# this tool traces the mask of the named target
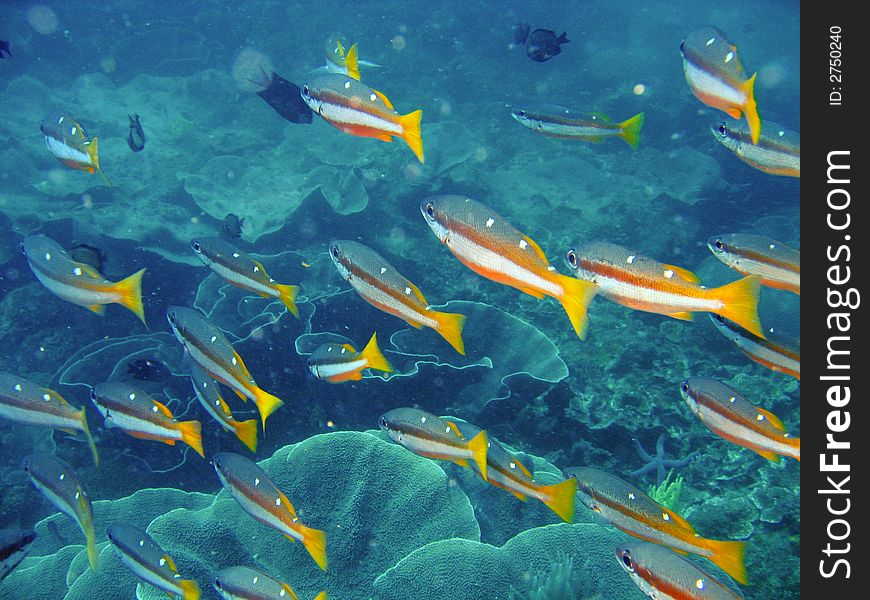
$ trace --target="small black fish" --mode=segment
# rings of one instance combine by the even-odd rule
[[[230,238],[240,238],[242,234],[242,230],[244,223],[244,217],[243,219],[232,213],[226,215],[223,221],[223,233]]]
[[[103,268],[106,258],[105,253],[100,249],[94,246],[87,244],[78,244],[68,251],[69,256],[75,261],[86,264],[94,268],[97,272],[102,273]]]
[[[0,531],[0,582],[4,579],[26,555],[35,539],[36,535],[34,531],[30,530],[6,529]]]
[[[146,138],[140,122],[138,113],[133,115],[128,115],[130,120],[129,127],[129,132],[127,140],[130,148],[133,152],[139,152],[144,149]]]
[[[10,45],[8,41],[0,40],[0,59],[5,58],[4,53],[10,57],[12,56],[10,49]]]
[[[273,71],[270,78],[263,70],[261,79],[250,81],[264,88],[256,93],[268,104],[273,108],[285,119],[292,122],[304,124],[312,122],[312,111],[302,99],[299,86],[282,78]]]
[[[553,31],[541,29],[537,29],[528,36],[526,43],[527,56],[537,62],[544,62],[552,58],[561,52],[560,45],[569,42],[566,32],[557,37]]]
[[[530,29],[530,25],[527,23],[521,23],[514,26],[513,30],[514,38],[514,43],[519,46],[525,44],[529,35]]]

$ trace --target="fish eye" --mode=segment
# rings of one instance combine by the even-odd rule
[[[723,138],[728,136],[728,129],[725,123],[723,122],[721,123],[720,123],[717,129],[719,133]]]
[[[725,247],[723,243],[720,239],[716,239],[714,243],[714,247],[718,250],[724,250]]]
[[[340,256],[339,250],[337,245],[333,245],[330,250],[331,255],[334,259],[338,260]]]
[[[302,94],[303,98],[308,99],[310,99],[310,90],[309,88],[306,84],[302,89]]]
[[[194,240],[191,244],[192,247],[195,252],[200,253],[201,253],[202,249],[200,244],[199,242]]]
[[[631,556],[627,551],[623,551],[621,559],[626,568],[630,571],[634,572],[634,564]]]
[[[220,579],[218,578],[217,577],[214,581],[214,585],[217,589],[222,590],[223,590],[223,587]]]
[[[385,429],[389,428],[388,427],[386,418],[382,417],[381,416],[380,422],[380,426]]]
[[[430,202],[431,203],[427,203],[426,208],[425,206],[426,213],[430,218],[434,218],[434,207],[432,203]]]
[[[524,110],[520,110],[515,113],[517,117],[524,120],[528,118],[527,112]]]
[[[91,388],[90,393],[90,399],[95,402],[97,401],[97,395],[95,389],[96,388]]]
[[[22,255],[23,254],[25,256],[27,255],[24,243],[23,242],[19,244],[19,249]]]
[[[689,384],[685,381],[681,384],[680,388],[683,393],[688,394],[690,389],[690,388]]]
[[[578,261],[575,250],[572,248],[567,251],[566,256],[566,260],[569,265],[573,268],[577,268],[578,264]]]
[[[176,322],[176,315],[174,311],[167,313],[167,317],[170,323],[175,324]]]

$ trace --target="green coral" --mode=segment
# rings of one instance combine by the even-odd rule
[[[659,486],[651,485],[648,490],[647,494],[654,500],[663,506],[675,512],[680,513],[682,508],[682,493],[684,478],[680,475],[673,476],[675,470],[670,470],[664,481]]]

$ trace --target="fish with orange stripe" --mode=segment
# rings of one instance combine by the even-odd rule
[[[181,441],[193,448],[200,456],[204,457],[201,433],[201,423],[197,421],[178,421],[169,408],[143,391],[122,382],[107,382],[98,384],[91,389],[90,398],[104,419],[106,428],[120,428],[129,435],[138,439],[159,441],[169,445],[175,445],[176,441]]]
[[[766,459],[775,462],[780,462],[780,456],[790,457],[800,461],[800,438],[792,436],[777,416],[753,404],[737,391],[718,381],[702,378],[689,378],[680,384],[680,393],[692,412],[713,432],[726,440],[754,451]]]
[[[626,248],[606,242],[597,242],[567,250],[565,260],[577,278],[596,284],[604,297],[629,308],[660,314],[683,320],[692,320],[694,312],[712,312],[733,320],[760,337],[764,336],[757,310],[761,277],[754,275],[717,288],[708,289],[700,285],[699,277],[688,270],[640,255]]]
[[[205,410],[226,430],[232,433],[252,452],[256,452],[257,446],[257,435],[259,424],[255,419],[240,421],[234,417],[229,406],[220,393],[220,386],[198,365],[192,362],[190,366],[191,380],[196,397]]]
[[[757,73],[747,79],[735,46],[729,42],[723,33],[714,27],[708,26],[692,32],[682,42],[680,47],[685,77],[694,95],[704,104],[725,112],[735,120],[745,116],[750,129],[750,139],[753,144],[757,144],[761,134],[762,126],[754,94],[754,86]]]
[[[439,312],[432,309],[426,299],[417,287],[403,276],[379,254],[370,248],[358,242],[346,240],[338,240],[330,243],[329,254],[339,273],[365,301],[385,312],[401,319],[416,328],[428,327],[436,331],[460,354],[465,354],[462,332],[466,317],[460,314]]]
[[[483,277],[515,288],[538,299],[551,296],[562,304],[576,333],[581,339],[585,339],[588,323],[587,308],[598,290],[598,286],[556,272],[539,245],[515,228],[496,212],[468,197],[459,195],[442,195],[423,199],[420,208],[424,218],[435,235],[464,265]]]
[[[215,455],[212,462],[221,484],[227,491],[251,517],[283,534],[288,540],[301,542],[311,556],[321,569],[325,571],[327,567],[326,546],[326,535],[324,531],[311,528],[301,522],[293,506],[286,496],[269,477],[267,473],[254,462],[236,453],[223,452]]]
[[[40,130],[43,134],[47,148],[59,162],[70,168],[84,171],[91,174],[98,172],[105,182],[110,185],[108,180],[103,173],[100,166],[98,151],[98,138],[89,136],[74,116],[64,111],[56,111],[45,117],[40,124]]]
[[[420,162],[424,163],[424,153],[420,127],[422,111],[417,110],[405,115],[399,114],[384,94],[347,75],[336,73],[327,73],[316,77],[301,88],[301,97],[311,109],[331,125],[344,132],[356,136],[373,138],[390,143],[395,136],[403,139],[413,151]]]
[[[489,483],[510,493],[523,502],[531,498],[538,500],[544,504],[565,522],[572,523],[574,519],[577,484],[576,479],[570,477],[559,483],[547,485],[535,481],[532,472],[509,452],[493,437],[489,435],[487,455],[487,479]],[[450,421],[445,422],[454,424],[465,439],[474,439],[482,430],[476,426],[460,420]],[[475,473],[482,477],[480,470],[476,463],[471,463]]]
[[[761,338],[747,331],[736,323],[718,315],[711,315],[711,319],[716,327],[725,337],[733,342],[741,352],[755,362],[774,371],[783,373],[800,380],[800,340],[789,335],[777,332],[772,329],[767,332],[765,337]]]
[[[624,532],[640,539],[669,547],[683,554],[693,554],[707,558],[743,585],[748,582],[744,564],[745,542],[739,541],[707,539],[697,534],[691,524],[673,511],[659,504],[638,488],[619,478],[603,471],[590,468],[570,468],[565,474],[577,478],[581,501],[597,515]]]
[[[716,140],[745,163],[767,174],[800,178],[800,134],[770,121],[766,121],[757,143],[752,143],[751,132],[741,123],[730,125],[722,122],[712,127],[712,132]]]
[[[800,295],[800,251],[775,240],[760,235],[739,233],[713,236],[708,240],[707,244],[713,255],[727,266],[744,275],[759,275],[763,286],[789,291]]]
[[[709,574],[667,548],[658,545],[642,542],[630,542],[616,547],[616,558],[631,579],[644,594],[654,600],[742,600],[743,596],[737,593]]]
[[[359,352],[350,344],[328,343],[322,345],[315,350],[308,359],[308,367],[311,373],[320,380],[335,384],[362,379],[362,372],[367,369],[379,370],[387,373],[392,372],[393,368],[378,348],[376,333],[374,333],[365,348]]]
[[[260,388],[248,370],[241,357],[235,350],[219,328],[213,325],[198,311],[186,307],[170,306],[166,312],[167,319],[178,341],[184,346],[187,356],[214,379],[228,386],[245,402],[249,399],[254,400],[260,414],[264,430],[267,417],[284,404],[282,400]]]

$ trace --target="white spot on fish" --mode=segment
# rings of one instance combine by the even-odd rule
[[[59,125],[63,123],[64,118],[62,115],[58,120],[57,124]]]
[[[758,414],[756,418],[757,421],[763,421],[765,418],[763,414]]]
[[[406,287],[404,291],[404,292],[406,295],[410,295],[411,293],[411,289],[410,287]]]
[[[635,262],[636,256],[634,255],[629,255],[626,260],[627,264],[633,264],[634,260]]]
[[[77,276],[80,276],[82,273],[82,269],[78,267],[77,267],[73,269],[73,274]]]
[[[525,240],[521,239],[519,243],[519,247],[522,249],[526,249],[528,247],[528,243]]]
[[[44,401],[49,401],[51,398],[50,394],[46,393],[45,395],[44,393],[42,397]]]
[[[77,129],[74,125],[70,130],[70,134],[73,136],[75,136],[77,132]]]
[[[733,396],[729,398],[729,403],[734,403],[736,401],[736,397]]]
[[[377,99],[377,95],[374,93],[373,92],[370,96],[370,100],[373,102],[375,102]]]
[[[62,482],[65,478],[65,474],[63,473],[62,473],[61,474],[59,477],[59,478]]]
[[[161,567],[166,565],[166,561],[165,558],[161,557],[159,564]]]
[[[512,469],[516,469],[516,464],[513,462],[510,463],[510,468]]]
[[[253,583],[256,584],[257,584],[259,579],[258,576],[255,576],[253,579]]]
[[[279,596],[283,598],[286,594],[286,592],[284,588],[282,588],[279,593]]]
[[[77,491],[74,498],[76,499],[74,500],[79,500],[81,496],[81,493]]]
[[[777,134],[780,138],[781,137],[785,135],[785,131],[781,130],[777,132]]]
[[[421,423],[425,424],[427,420],[427,417],[423,416],[425,417],[421,417]]]
[[[334,348],[330,346],[330,347],[327,348],[327,352],[332,352]]]
[[[486,222],[485,224],[487,228],[491,228],[494,224],[495,222],[493,218],[491,216]]]
[[[449,433],[451,431],[450,427],[447,427],[445,430],[446,433]]]
[[[14,389],[19,392],[22,391],[22,387],[21,384],[15,384]]]
[[[731,61],[734,57],[734,53],[732,52],[728,52],[725,58],[725,61],[723,62],[727,63]]]
[[[673,277],[675,273],[671,270],[665,270],[664,272],[664,276],[669,279]]]
[[[45,253],[45,255],[44,256],[46,261],[50,261],[52,257],[50,253]]]
[[[157,413],[158,411],[158,407],[155,405],[153,405],[151,410],[153,413]]]
[[[240,254],[238,252],[234,252],[231,257],[238,258],[240,257]]]
[[[784,436],[786,438],[790,438],[791,436],[791,434],[789,433],[785,433]]]
[[[351,85],[351,83],[350,81],[346,81],[344,85],[345,90],[346,89],[350,89]]]
[[[253,268],[253,272],[257,273],[258,271],[259,273],[259,267],[255,265]]]
[[[179,579],[181,577],[180,574],[176,573],[173,576],[174,579]]]
[[[260,481],[260,479],[259,478],[255,478],[254,485],[255,487],[259,485]]]
[[[706,585],[703,579],[697,579],[695,583],[695,587],[700,590],[701,590],[705,589]]]
[[[714,37],[712,38],[710,38],[706,43],[707,47],[708,46],[712,45],[715,41],[716,38]]]
[[[342,347],[340,351],[341,354],[344,354],[346,352],[346,348]]]
[[[279,506],[281,505],[281,501],[280,497],[275,499],[275,506]]]
[[[776,248],[776,245],[775,244],[771,244],[770,243],[769,248],[772,250]]]
[[[554,271],[557,269],[551,265],[549,265],[547,270],[550,271]]]
[[[217,338],[216,336],[212,336],[210,340],[213,344],[215,342]]]
[[[387,269],[384,267],[383,266],[380,270],[381,275],[382,274],[386,273]]]
[[[141,547],[144,547],[144,539],[142,540],[140,540],[138,545]]]
[[[630,500],[635,500],[636,498],[635,494],[632,492],[630,492],[628,496]]]
[[[136,396],[136,394],[134,393],[130,393],[129,396],[129,400],[135,400]]]
[[[235,356],[233,356],[231,360],[231,362],[234,366],[238,364],[236,363],[238,362]]]
[[[670,516],[666,513],[664,513],[663,512],[662,517],[664,521],[668,521],[670,520]]]

